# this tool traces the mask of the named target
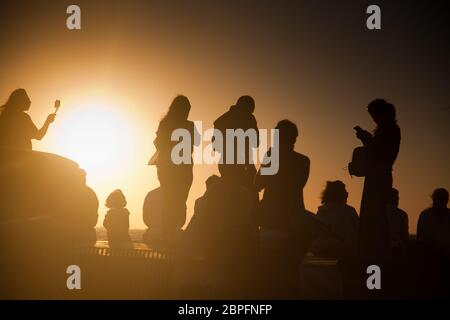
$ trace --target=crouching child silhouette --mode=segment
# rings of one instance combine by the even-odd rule
[[[103,224],[107,231],[107,235],[108,241],[110,246],[118,246],[129,245],[131,242],[128,232],[129,228],[129,218],[130,212],[126,208],[127,202],[125,197],[121,190],[117,189],[110,194],[106,200],[105,206],[109,209],[105,217]]]

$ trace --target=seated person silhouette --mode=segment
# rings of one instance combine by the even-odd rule
[[[128,233],[129,229],[129,218],[130,212],[125,208],[127,204],[126,199],[121,190],[117,189],[110,194],[107,199],[105,206],[109,209],[105,217],[103,224],[107,231],[108,242],[110,246],[124,245],[128,245],[131,241]]]
[[[343,182],[339,181],[328,181],[325,189],[322,194],[322,206],[319,207],[316,217],[330,228],[330,230],[342,240],[326,236],[322,236],[315,240],[312,246],[311,251],[317,256],[326,258],[337,259],[346,256],[352,256],[357,254],[357,243],[359,222],[359,218],[355,209],[347,204],[348,193]]]
[[[6,104],[0,107],[0,147],[21,149],[28,150],[32,150],[32,139],[41,140],[45,135],[50,125],[55,120],[55,114],[49,114],[43,126],[39,130],[35,125],[28,114],[25,112],[30,109],[31,101],[24,89],[16,89],[11,94]]]
[[[257,148],[259,144],[259,139],[257,122],[255,116],[253,115],[255,108],[255,100],[250,96],[241,96],[235,105],[231,106],[229,110],[214,121],[214,128],[221,132],[223,140],[222,150],[218,149],[216,144],[214,144],[215,138],[214,136],[212,139],[215,150],[220,153],[223,163],[218,166],[221,176],[228,175],[232,175],[237,183],[243,185],[249,189],[253,189],[253,182],[256,171],[255,165],[251,161],[252,153],[248,150]],[[256,140],[253,144],[250,139],[246,138],[245,145],[245,152],[244,159],[245,164],[238,164],[237,145],[237,138],[234,139],[234,156],[233,163],[229,164],[226,163],[227,159],[226,148],[227,143],[226,130],[231,129],[236,130],[241,128],[244,132],[250,129],[254,129],[256,132]]]
[[[211,175],[205,182],[206,186],[206,190],[204,194],[199,198],[195,201],[194,210],[194,214],[191,219],[185,231],[185,238],[191,241],[190,245],[193,250],[199,252],[199,253],[204,252],[204,240],[207,236],[206,234],[210,228],[210,224],[214,222],[210,218],[208,204],[209,206],[208,200],[212,191],[211,191],[216,184],[220,182],[220,177],[216,175]]]
[[[82,169],[82,178],[84,186],[82,196],[82,200],[80,204],[81,225],[80,232],[81,243],[84,245],[94,245],[96,242],[96,232],[95,227],[98,221],[98,216],[99,202],[96,193],[90,187],[86,185],[86,172]]]
[[[158,187],[148,193],[144,201],[143,210],[143,220],[148,228],[145,232],[143,236],[143,242],[154,248],[159,248],[163,245],[164,241],[163,214],[163,194],[160,187]]]
[[[264,190],[264,194],[258,210],[258,215],[259,225],[263,228],[285,232],[290,232],[293,218],[295,219],[304,212],[305,208],[303,196],[303,189],[309,177],[310,161],[308,157],[293,150],[296,142],[298,134],[297,126],[289,120],[283,120],[278,123],[276,127],[279,131],[279,171],[274,175],[261,175],[260,170],[255,178],[255,185],[258,192]],[[278,149],[272,147],[268,153]]]
[[[420,215],[417,228],[417,240],[422,242],[435,252],[448,258],[450,258],[450,238],[449,234],[450,226],[450,209],[447,207],[449,199],[449,194],[447,190],[443,188],[439,188],[434,191],[432,195],[432,199],[433,203],[431,208],[424,210]]]
[[[186,249],[195,254],[205,256],[207,260],[216,262],[221,261],[226,264],[235,261],[246,260],[254,253],[257,241],[257,229],[252,216],[255,204],[250,192],[244,187],[236,185],[230,176],[226,176],[222,178],[213,175],[207,179],[207,189],[203,196],[196,201],[194,214],[189,224],[186,229],[183,242]]]
[[[387,210],[387,215],[390,234],[391,242],[391,247],[396,247],[405,241],[409,240],[408,220],[408,216],[406,212],[399,208],[399,193],[397,189],[393,188],[392,187],[391,196],[388,203]]]
[[[195,212],[180,240],[178,249],[179,254],[186,259],[184,265],[188,265],[194,261],[202,261],[203,270],[208,271],[203,275],[205,283],[210,283],[217,288],[220,297],[230,298],[238,296],[243,297],[249,296],[252,288],[258,240],[257,226],[254,222],[253,215],[256,204],[250,191],[243,186],[237,185],[230,175],[220,177],[213,175],[206,180],[207,189],[202,197],[195,202]],[[199,267],[196,263],[193,268]],[[183,278],[190,277],[186,274]]]

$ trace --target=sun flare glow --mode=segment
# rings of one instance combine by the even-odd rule
[[[84,105],[74,108],[72,112],[64,117],[62,125],[63,129],[58,138],[58,148],[62,154],[78,162],[81,167],[89,172],[93,172],[97,175],[119,170],[126,165],[131,153],[134,139],[131,128],[121,114],[114,108],[108,105],[100,103]]]

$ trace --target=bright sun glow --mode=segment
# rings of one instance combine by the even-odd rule
[[[111,173],[120,169],[127,165],[127,161],[130,156],[134,139],[131,128],[127,122],[121,116],[116,109],[104,104],[96,103],[74,108],[72,112],[64,117],[62,125],[62,131],[58,136],[58,148],[63,155],[78,162],[81,167],[89,172],[93,172],[97,175],[104,173]]]

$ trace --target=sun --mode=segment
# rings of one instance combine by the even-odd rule
[[[98,103],[92,103],[90,104],[85,104],[76,108],[62,119],[57,141],[57,147],[61,154],[79,163],[80,167],[92,174],[99,176],[108,173],[113,173],[127,166],[127,162],[130,157],[135,139],[132,134],[131,125],[124,119],[124,115],[119,113],[118,109],[106,104]]]

